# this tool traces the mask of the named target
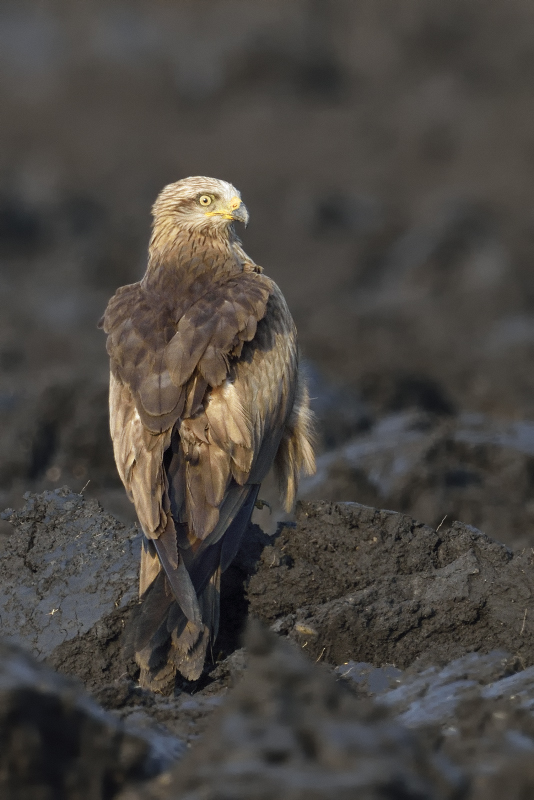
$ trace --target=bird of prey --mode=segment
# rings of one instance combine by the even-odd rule
[[[312,422],[306,385],[299,371],[296,329],[281,291],[245,253],[234,230],[233,221],[248,222],[248,213],[237,190],[226,181],[203,177],[191,177],[166,186],[155,201],[147,269],[142,281],[119,288],[110,301],[100,324],[108,335],[107,348],[110,358],[110,426],[117,468],[144,532],[140,571],[140,604],[135,625],[133,650],[140,669],[140,684],[156,691],[166,690],[178,672],[191,681],[201,675],[208,645],[218,632],[220,576],[234,558],[256,502],[259,486],[274,463],[287,510],[293,506],[300,472],[311,473],[315,470]]]

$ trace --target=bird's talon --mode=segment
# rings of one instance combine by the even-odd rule
[[[270,504],[266,501],[259,498],[255,501],[255,507],[260,510],[261,510],[265,507],[269,508],[269,513],[273,514],[272,513],[272,508]]]

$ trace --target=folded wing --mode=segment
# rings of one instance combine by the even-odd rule
[[[258,490],[283,441],[299,393],[296,334],[287,306],[276,285],[262,274],[246,272],[214,286],[188,306],[178,320],[172,317],[175,305],[163,294],[151,295],[139,284],[123,288],[112,298],[103,321],[111,362],[110,403],[111,431],[118,470],[149,542],[142,553],[140,592],[146,599],[139,612],[134,646],[146,685],[157,686],[177,667],[187,678],[200,675],[208,642],[215,637],[218,625],[218,596],[220,573],[233,559],[250,516]]]

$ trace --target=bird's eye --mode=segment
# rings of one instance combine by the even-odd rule
[[[210,196],[206,195],[202,195],[199,199],[199,203],[204,206],[208,206],[212,203],[212,199]]]

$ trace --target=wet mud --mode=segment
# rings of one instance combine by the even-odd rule
[[[378,510],[354,503],[300,503],[295,527],[284,527],[271,546],[264,549],[259,567],[247,586],[251,612],[306,647],[311,656],[336,664],[353,659],[381,666],[388,663],[404,668],[416,661],[423,663],[443,662],[470,652],[500,648],[517,654],[529,666],[534,656],[533,555],[530,549],[515,553],[472,527],[458,522],[442,525],[438,531],[395,512]]]
[[[295,523],[282,526],[272,538],[252,524],[237,559],[224,577],[221,635],[202,678],[194,684],[179,680],[171,696],[157,696],[136,686],[136,666],[123,655],[122,641],[136,593],[139,531],[118,521],[95,502],[66,488],[27,497],[24,509],[3,513],[12,531],[0,556],[3,646],[0,667],[12,676],[0,681],[6,692],[5,708],[14,708],[20,695],[12,667],[15,656],[29,666],[15,669],[27,690],[61,708],[63,694],[103,722],[112,748],[128,747],[133,759],[119,755],[108,780],[106,761],[98,761],[99,728],[93,723],[75,738],[76,767],[59,755],[33,748],[31,758],[8,756],[0,776],[12,797],[119,798],[123,800],[163,800],[167,798],[352,798],[470,798],[496,797],[509,784],[511,799],[534,790],[531,756],[534,751],[534,627],[532,551],[512,551],[471,526],[455,522],[436,529],[398,513],[350,503],[300,503]],[[29,746],[13,721],[3,727],[0,701],[0,733],[5,739],[5,753]],[[101,763],[98,782],[73,790],[88,758]],[[41,720],[38,701],[30,700],[35,713],[28,724],[40,741],[48,733],[46,713]],[[54,711],[62,736],[72,723]],[[248,624],[243,650],[240,637]]]
[[[86,798],[90,800],[109,800],[126,784],[149,778],[169,765],[169,759],[163,759],[152,741],[141,733],[130,734],[122,723],[104,711],[85,693],[81,684],[54,672],[17,647],[3,642],[0,646],[0,794],[5,799],[52,800],[67,798]]]
[[[317,474],[303,481],[302,496],[310,500],[355,501],[374,506],[404,512],[435,527],[444,521],[460,520],[473,525],[492,537],[517,549],[533,546],[534,505],[532,495],[532,480],[534,473],[534,424],[528,420],[498,420],[485,415],[465,412],[457,415],[438,415],[413,408],[386,415],[357,431],[335,441],[335,445],[319,457]],[[327,414],[335,418],[335,409],[331,406]]]
[[[90,688],[99,685],[106,676],[111,680],[121,675],[119,640],[127,611],[137,597],[137,563],[140,551],[140,533],[135,526],[127,528],[111,515],[104,512],[95,501],[88,500],[66,489],[28,496],[24,509],[11,514],[9,509],[2,516],[9,519],[13,532],[0,558],[0,601],[3,637],[29,648],[33,654],[65,672],[80,678]]]
[[[532,267],[532,3],[495,0],[466,5],[422,0],[383,15],[371,3],[237,2],[228,19],[214,0],[205,0],[197,16],[186,3],[124,3],[97,0],[81,12],[63,0],[38,12],[23,0],[0,7],[0,27],[10,32],[0,83],[4,123],[0,135],[0,506],[26,507],[0,520],[0,721],[0,795],[18,800],[136,797],[332,797],[524,799],[534,794],[532,551],[534,544],[534,287]],[[295,524],[270,539],[255,525],[223,580],[221,633],[202,680],[163,698],[138,689],[136,667],[122,655],[122,639],[136,595],[139,531],[114,466],[107,416],[108,360],[96,323],[116,287],[141,278],[146,260],[151,204],[163,185],[186,174],[219,174],[239,187],[252,215],[244,247],[281,286],[297,323],[319,429],[319,473],[301,486],[304,503]],[[108,714],[103,728],[67,708],[82,703],[82,685]],[[242,646],[241,633],[254,616],[278,636]],[[44,744],[66,732],[73,746],[62,755]],[[23,689],[5,666],[19,645],[15,672],[28,675]],[[52,730],[41,710],[42,690],[59,723]],[[277,512],[260,523],[275,532]],[[98,780],[84,780],[91,758]]]

